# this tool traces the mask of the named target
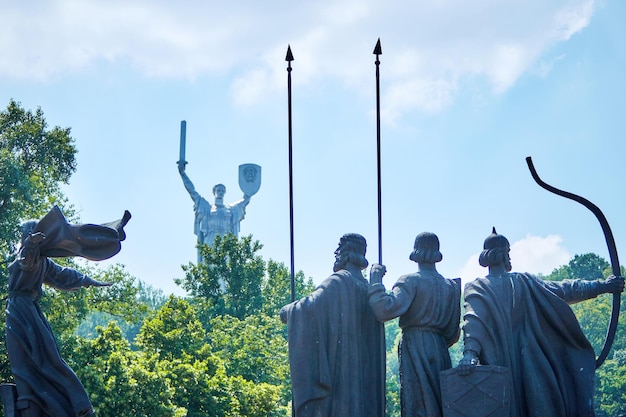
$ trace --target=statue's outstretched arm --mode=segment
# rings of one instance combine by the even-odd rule
[[[193,200],[196,201],[200,196],[198,192],[196,191],[194,186],[187,174],[185,172],[185,167],[183,164],[179,164],[179,172],[183,181],[183,184]]]

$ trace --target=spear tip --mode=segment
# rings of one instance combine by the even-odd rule
[[[294,59],[290,46],[289,44],[288,47],[285,60],[289,62],[293,61]]]
[[[380,40],[380,38],[378,38],[378,40],[374,49],[373,54],[377,55],[381,55],[382,54],[382,50]]]

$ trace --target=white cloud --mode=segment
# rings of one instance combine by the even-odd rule
[[[562,245],[563,241],[561,237],[557,235],[550,235],[543,237],[529,235],[523,239],[515,242],[511,244],[511,254],[513,269],[518,271],[536,273],[547,274],[551,273],[554,269],[568,263],[572,256],[566,248]]]
[[[563,239],[557,235],[549,235],[544,237],[528,235],[525,238],[511,243],[511,256],[513,271],[528,272],[535,274],[542,274],[547,275],[557,268],[568,263],[572,257],[568,250],[563,245]],[[464,283],[469,281],[477,277],[485,276],[488,272],[487,268],[481,267],[478,263],[478,253],[471,256],[461,269],[458,275],[462,277]]]
[[[549,61],[543,61],[539,62],[535,69],[532,72],[542,78],[546,78],[558,62],[565,58],[565,55],[561,54],[561,55],[555,57],[551,57]]]
[[[232,72],[238,75],[231,88],[234,102],[247,105],[258,102],[267,94],[284,94],[284,52],[289,42],[297,58],[294,64],[294,84],[313,82],[327,78],[336,79],[358,92],[371,95],[374,66],[373,48],[377,38],[381,37],[383,48],[381,71],[385,86],[383,108],[390,122],[408,111],[438,112],[450,104],[463,82],[477,77],[486,79],[496,94],[506,91],[555,43],[565,41],[588,25],[594,10],[594,0],[558,0],[547,3],[542,0],[499,2],[482,0],[464,4],[448,0],[424,3],[405,0],[384,4],[370,0],[322,0],[312,5],[277,0],[270,3],[247,1],[225,3],[197,1],[174,3],[162,0],[110,1],[53,0],[32,8],[25,2],[3,2],[0,6],[0,48],[3,52],[0,62],[0,77],[43,80],[69,72],[83,71],[104,62],[127,65],[148,76],[190,78],[212,73]]]
[[[274,85],[270,77],[271,75],[264,71],[260,70],[249,72],[245,77],[235,79],[232,86],[232,92],[233,98],[236,104],[244,106],[251,105],[260,101],[266,92],[273,89]]]
[[[487,269],[480,266],[478,262],[479,253],[472,255],[458,273],[454,275],[461,277],[464,287],[464,284],[476,278],[485,276],[487,273]]]
[[[594,0],[586,0],[581,3],[573,5],[568,5],[557,12],[554,19],[554,36],[555,40],[568,40],[570,37],[586,27],[589,23],[594,11]]]
[[[392,125],[405,111],[416,108],[426,113],[431,114],[437,113],[446,107],[452,102],[454,94],[458,87],[457,83],[453,80],[443,79],[423,79],[408,80],[405,82],[392,84],[384,96],[384,101],[385,105],[381,110],[383,114],[383,120]]]

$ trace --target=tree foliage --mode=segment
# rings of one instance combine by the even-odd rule
[[[265,262],[257,253],[262,244],[249,237],[240,240],[226,235],[218,245],[201,248],[206,264],[188,266],[185,279],[180,284],[189,291],[190,297],[166,297],[127,274],[120,264],[101,270],[88,263],[59,259],[58,263],[75,268],[97,280],[113,283],[110,287],[83,289],[69,294],[44,287],[40,305],[57,338],[62,355],[84,384],[100,416],[220,416],[227,417],[288,415],[287,405],[290,399],[285,327],[277,318],[277,309],[289,300],[287,295],[276,297],[288,287],[284,265],[270,261],[270,277],[266,275]],[[0,112],[0,257],[0,281],[6,294],[6,265],[14,253],[19,236],[19,223],[30,218],[40,218],[57,203],[72,222],[74,216],[61,191],[61,184],[66,183],[75,169],[75,150],[69,128],[49,128],[40,109],[33,112],[22,109],[17,102],[11,101],[5,111]],[[11,380],[2,327],[0,346],[0,377],[5,381]],[[298,289],[306,291],[303,274],[299,272]]]
[[[277,317],[270,317],[262,314],[247,317],[242,320],[229,316],[220,316],[211,320],[208,336],[212,351],[216,355],[224,362],[229,375],[237,375],[255,383],[266,383],[279,386],[289,379],[287,342],[283,336],[282,325]]]
[[[17,101],[10,100],[7,109],[0,111],[0,294],[3,298],[7,292],[7,268],[13,257],[20,237],[20,223],[31,218],[39,218],[49,210],[53,204],[64,205],[65,199],[60,189],[60,185],[67,182],[76,168],[75,157],[76,152],[69,128],[56,127],[49,129],[42,110],[38,108],[36,111],[25,110]],[[5,337],[4,326],[0,326],[0,377],[6,380],[11,378],[4,342]],[[0,321],[5,322],[4,309],[0,309]],[[70,214],[72,210],[66,209]]]
[[[238,239],[233,233],[222,236],[216,236],[213,245],[200,245],[200,252],[204,262],[197,264],[190,264],[184,267],[185,277],[175,281],[192,296],[201,299],[209,309],[211,316],[228,315],[242,319],[249,315],[260,312],[262,303],[261,285],[264,276],[265,264],[263,260],[257,253],[262,247],[259,241],[252,241],[252,236],[248,236]]]
[[[131,351],[129,342],[123,338],[120,328],[113,323],[106,328],[98,327],[98,336],[94,339],[80,339],[70,364],[87,390],[99,416],[105,417],[128,416],[150,416],[181,417],[186,415],[185,409],[173,404],[174,389],[169,383],[166,372],[152,360],[146,359],[142,353]]]
[[[197,318],[194,310],[189,302],[171,295],[166,303],[150,317],[145,320],[136,340],[137,344],[142,350],[153,353],[161,359],[170,359],[188,357],[197,352],[204,342],[205,336],[203,326]]]
[[[596,372],[596,417],[626,417],[626,351],[622,345],[622,350],[616,350],[612,359],[607,360]]]
[[[197,417],[202,416],[239,417],[285,417],[289,415],[290,380],[285,326],[278,319],[278,309],[291,301],[291,275],[284,263],[263,260],[258,253],[263,246],[249,236],[240,239],[228,235],[216,237],[214,245],[200,247],[204,263],[183,266],[184,278],[175,281],[189,293],[187,297],[168,297],[128,275],[120,264],[101,270],[86,263],[64,260],[58,262],[74,267],[98,280],[112,283],[112,287],[82,289],[71,294],[45,289],[40,304],[54,331],[64,358],[76,372],[88,391],[100,417],[132,416]],[[60,185],[66,183],[75,169],[75,150],[69,128],[49,128],[41,110],[27,111],[12,99],[6,110],[0,112],[0,255],[4,261],[0,265],[1,292],[6,293],[6,267],[18,238],[18,224],[25,219],[42,217],[53,204],[60,204],[69,218],[73,215],[60,190]],[[626,417],[626,332],[621,317],[612,353],[596,374],[595,415]],[[603,343],[611,305],[611,295],[605,295],[572,306],[583,330],[598,353]],[[575,255],[568,264],[554,270],[546,279],[598,279],[610,275],[609,264],[597,254]],[[400,331],[396,320],[386,325],[387,353],[387,416],[399,416],[399,388],[397,346]],[[314,291],[313,281],[300,271],[295,276],[296,299]],[[0,378],[10,381],[11,375],[4,344],[4,329],[2,325],[0,339]],[[461,343],[450,349],[454,366],[461,355]]]
[[[265,315],[273,317],[278,315],[279,309],[291,302],[291,274],[286,266],[282,263],[277,262],[270,259],[267,263],[266,274],[266,278],[262,284],[262,292],[263,302],[262,311]],[[315,287],[311,278],[306,279],[305,275],[302,271],[298,271],[294,276],[295,298],[298,299],[308,295],[314,291]]]
[[[257,253],[263,246],[249,236],[238,238],[232,234],[216,237],[213,245],[201,245],[200,250],[204,262],[197,264],[189,264],[183,267],[185,274],[184,278],[175,280],[195,301],[201,313],[201,321],[208,322],[212,317],[231,316],[242,320],[251,315],[262,313],[269,316],[276,316],[281,307],[291,302],[291,279],[289,271],[284,264],[270,260],[266,263]],[[293,277],[298,298],[307,295],[315,289],[311,279],[305,279],[304,272],[300,271]]]
[[[615,338],[612,349],[613,353],[596,372],[595,395],[594,404],[597,417],[626,416],[626,398],[622,393],[626,391],[626,333],[625,318],[621,315],[619,320]],[[603,346],[611,313],[612,295],[604,294],[595,298],[575,304],[571,306],[578,319],[581,328],[598,355]],[[592,253],[588,253],[580,255],[575,255],[568,264],[555,269],[552,273],[544,278],[552,280],[577,279],[593,280],[607,278],[611,273],[610,265],[604,258]],[[621,311],[625,311],[626,302],[622,297],[621,304]]]
[[[565,279],[574,279],[595,280],[603,278],[606,270],[610,265],[605,259],[593,253],[588,253],[580,255],[578,254],[573,257],[568,264],[555,269],[546,277],[543,279],[559,281]]]
[[[10,252],[10,244],[18,241],[18,224],[28,218],[38,218],[47,212],[53,204],[62,204],[65,200],[60,189],[60,185],[67,182],[76,168],[75,155],[77,151],[70,133],[70,128],[55,127],[49,130],[42,110],[38,108],[35,112],[23,109],[18,102],[11,100],[6,110],[0,111],[0,238],[0,250],[4,253]]]

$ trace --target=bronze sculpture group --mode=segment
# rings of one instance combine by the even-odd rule
[[[435,264],[442,259],[437,235],[426,232],[418,235],[410,259],[418,263],[418,271],[399,278],[389,293],[381,283],[387,268],[378,264],[371,265],[369,286],[361,272],[368,264],[365,258],[366,239],[356,234],[343,235],[336,253],[335,272],[309,296],[282,307],[281,318],[288,326],[294,409],[296,417],[322,417],[345,416],[358,417],[385,416],[375,389],[381,386],[380,345],[376,343],[375,321],[386,321],[398,316],[403,335],[399,348],[401,391],[401,412],[403,417],[437,417],[446,415],[441,398],[440,373],[453,367],[447,349],[459,339],[461,328],[463,332],[464,354],[457,368],[459,374],[465,377],[486,364],[509,368],[512,375],[512,392],[501,415],[512,417],[593,417],[593,379],[595,368],[595,355],[568,304],[592,298],[604,293],[621,293],[625,287],[622,276],[596,281],[568,280],[560,282],[544,281],[530,274],[512,273],[508,240],[494,230],[485,241],[479,264],[489,268],[489,274],[466,284],[464,322],[460,328],[460,279],[446,279],[437,272]],[[480,403],[465,403],[466,412],[453,415],[481,416]]]
[[[312,294],[282,307],[279,318],[287,325],[294,417],[383,417],[385,413],[385,350],[382,323],[398,317],[403,336],[398,347],[402,417],[495,416],[480,411],[482,403],[462,398],[452,415],[444,401],[443,378],[454,371],[456,377],[471,379],[471,374],[493,368],[506,372],[504,398],[500,415],[510,417],[593,417],[594,372],[598,364],[593,350],[569,305],[607,293],[620,294],[624,289],[624,279],[617,268],[608,280],[586,281],[582,280],[544,281],[532,274],[511,272],[510,243],[494,229],[485,240],[479,262],[489,273],[466,284],[463,295],[465,311],[461,325],[461,279],[442,277],[435,265],[443,259],[437,235],[426,231],[417,235],[409,258],[418,264],[418,271],[400,276],[389,293],[381,282],[387,270],[383,264],[372,264],[368,283],[362,272],[367,266],[365,237],[352,233],[340,237],[332,273]],[[69,268],[60,267],[50,257],[81,257],[92,260],[104,260],[118,253],[125,236],[124,227],[130,218],[128,211],[116,223],[69,225],[57,206],[42,219],[23,224],[21,244],[10,269],[6,310],[6,345],[15,385],[8,396],[6,386],[0,387],[6,411],[10,407],[15,416],[32,417],[93,416],[94,410],[88,396],[72,369],[63,360],[49,325],[38,304],[43,283],[65,292],[92,286],[109,286]],[[225,188],[221,183],[214,187],[215,203],[211,204],[198,194],[185,171],[184,138],[181,134],[181,158],[177,165],[184,185],[194,202],[197,243],[211,245],[216,235],[237,234],[247,205],[260,186],[260,167],[253,164],[240,165],[240,184],[244,199],[228,206],[223,203]],[[455,370],[448,350],[463,333],[463,356]],[[594,212],[599,209],[575,195]],[[613,242],[612,264],[618,264]],[[606,220],[599,216],[606,235]]]

